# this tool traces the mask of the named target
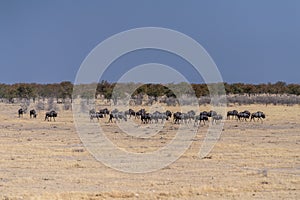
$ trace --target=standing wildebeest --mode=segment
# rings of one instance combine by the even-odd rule
[[[114,113],[114,114],[119,112],[119,111],[116,107],[115,109],[110,112],[110,113]]]
[[[55,122],[55,117],[57,117],[57,112],[53,110],[52,110],[48,112],[46,112],[45,117],[45,121],[47,118],[48,122],[50,119],[50,122],[52,117]]]
[[[131,118],[131,116],[136,116],[136,114],[134,110],[132,109],[130,109],[124,112],[127,117],[129,114],[129,118]]]
[[[260,119],[263,124],[263,120],[261,120],[265,118],[265,114],[263,112],[259,111],[251,114],[251,118],[250,121],[253,121],[251,120],[255,121],[254,118],[258,118],[259,121]]]
[[[108,109],[106,108],[102,109],[100,109],[99,113],[104,115],[105,119],[107,114],[108,115],[110,113]]]
[[[138,119],[142,116],[141,115],[146,113],[145,109],[141,109],[135,113],[135,118],[139,118]]]
[[[212,117],[212,123],[214,123],[215,121],[216,124],[221,120],[223,119],[222,115],[218,114],[213,116]]]
[[[243,120],[248,121],[246,120],[250,118],[250,112],[246,110],[242,112],[239,112],[237,115],[237,120],[241,120],[239,121]]]
[[[37,114],[35,110],[33,109],[31,110],[30,111],[30,118],[36,118],[37,116]]]
[[[120,119],[126,121],[127,121],[127,118],[125,114],[123,113],[125,112],[111,112],[110,115],[109,121],[107,121],[112,123],[113,121],[112,120],[113,118],[117,120],[115,121],[120,121]]]
[[[26,112],[26,110],[22,108],[21,107],[18,111],[18,115],[20,119],[21,115],[23,118],[23,114],[27,113]]]
[[[141,123],[145,123],[143,124],[147,123],[151,123],[152,118],[152,114],[144,112],[145,113],[142,113],[140,117],[141,119]]]
[[[180,112],[175,112],[177,113],[173,113],[173,122],[176,124],[180,124],[180,122],[183,118],[182,113]]]
[[[156,112],[152,113],[151,119],[153,119],[155,123],[158,123],[158,120],[161,119],[161,123],[165,122],[164,121],[164,120],[168,120],[168,117],[166,113],[162,113],[158,111],[154,111]]]
[[[195,111],[191,110],[187,112],[187,115],[188,123],[192,122],[190,121],[194,119],[196,114]]]
[[[98,122],[99,120],[99,118],[103,118],[103,114],[102,114],[99,112],[91,113],[90,111],[90,120],[94,120],[92,119],[97,118]]]
[[[178,112],[173,113],[173,121],[175,124],[179,124],[183,122],[186,124],[191,122],[191,121],[195,119],[195,111],[191,110],[186,113]]]
[[[208,117],[212,117],[218,114],[217,113],[217,112],[212,110],[208,112],[207,115]]]
[[[168,118],[171,118],[172,116],[172,112],[168,110],[164,113],[166,114]]]
[[[227,119],[230,119],[230,116],[232,116],[232,119],[237,118],[238,112],[237,110],[232,110],[234,111],[228,111],[227,114]]]
[[[205,126],[205,121],[208,121],[208,117],[207,114],[200,113],[199,115],[196,115],[194,119],[195,119],[194,124],[194,126],[198,125],[198,120],[199,122],[199,126],[201,123],[202,120]]]

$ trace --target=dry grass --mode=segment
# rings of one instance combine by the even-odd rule
[[[220,140],[206,159],[199,159],[198,152],[208,126],[201,126],[190,148],[174,163],[158,171],[144,174],[127,174],[109,168],[94,159],[82,145],[75,130],[71,111],[60,111],[56,122],[48,122],[43,120],[44,112],[38,114],[38,119],[29,119],[28,114],[19,119],[16,112],[19,106],[0,104],[0,171],[0,198],[5,199],[300,199],[300,193],[300,122],[300,106],[272,106],[256,105],[229,107],[229,111],[233,109],[255,111],[260,110],[266,112],[267,118],[263,124],[259,122],[238,122],[234,120],[227,120]],[[116,145],[134,152],[143,152],[152,151],[161,147],[171,140],[178,126],[168,122],[163,130],[149,139],[140,139],[129,136],[119,130],[116,124],[106,124],[107,118],[100,121],[109,137]],[[201,110],[209,110],[209,107],[200,107]],[[173,112],[179,108],[170,108]],[[186,111],[192,108],[187,106]],[[186,131],[190,130],[187,125]]]

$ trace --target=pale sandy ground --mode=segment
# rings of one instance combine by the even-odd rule
[[[43,120],[44,112],[40,112],[37,119],[29,119],[29,113],[19,120],[16,113],[18,105],[0,104],[0,199],[300,199],[300,106],[272,106],[256,105],[231,107],[227,109],[249,110],[253,111],[262,110],[268,115],[263,124],[259,122],[238,122],[234,120],[227,120],[219,141],[206,159],[199,159],[198,153],[207,129],[208,125],[201,126],[190,148],[174,163],[158,171],[144,174],[131,174],[117,171],[107,167],[96,160],[83,146],[75,129],[71,111],[60,111],[56,122],[48,122]],[[149,139],[137,139],[120,132],[116,124],[106,124],[107,118],[100,121],[110,139],[117,145],[135,152],[146,152],[162,147],[173,137],[178,125],[167,122],[163,130]],[[185,131],[190,132],[192,125],[187,125]]]

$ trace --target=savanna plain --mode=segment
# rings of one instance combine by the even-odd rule
[[[251,112],[262,111],[267,115],[262,124],[260,121],[250,122],[224,119],[224,126],[220,137],[214,147],[205,158],[200,158],[198,154],[211,122],[199,126],[196,136],[192,140],[191,145],[179,159],[157,171],[146,173],[126,173],[108,167],[95,159],[82,143],[75,127],[72,111],[59,110],[57,120],[49,122],[44,120],[45,111],[39,111],[36,119],[30,119],[28,112],[18,119],[17,111],[20,105],[0,103],[0,199],[7,199],[300,199],[300,106],[267,105],[231,105],[227,110],[237,109],[239,111],[247,110]],[[141,124],[140,119],[133,120],[137,127],[155,128],[164,127],[150,138],[139,138],[125,133],[118,127],[118,123],[108,123],[108,117],[101,119],[87,120],[87,125],[98,123],[103,129],[108,138],[119,148],[138,153],[147,153],[163,147],[172,140],[179,126],[189,134],[193,128],[194,123],[179,125],[174,123],[170,120],[161,125]],[[200,106],[200,110],[210,110],[209,106]],[[165,107],[174,112],[179,107]],[[135,111],[141,107],[134,107]],[[151,108],[145,107],[146,111]]]

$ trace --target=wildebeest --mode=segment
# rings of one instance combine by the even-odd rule
[[[222,115],[218,114],[213,116],[212,117],[212,123],[214,123],[215,121],[216,124],[221,120],[223,119]]]
[[[237,115],[237,120],[242,121],[243,120],[248,121],[246,120],[250,118],[250,112],[246,110],[242,112],[239,112]]]
[[[213,117],[213,116],[217,115],[217,112],[212,110],[210,111],[209,111],[207,116],[209,117]]]
[[[37,114],[35,110],[33,109],[31,110],[30,111],[30,118],[36,118],[37,116]]]
[[[181,122],[188,123],[192,121],[190,120],[194,120],[195,116],[195,112],[192,110],[190,111],[186,112],[188,113],[177,112],[173,113],[173,122],[176,124],[180,124]]]
[[[164,113],[166,114],[168,118],[171,118],[172,116],[172,112],[168,110]]]
[[[49,120],[48,121],[50,120],[50,122],[52,117],[55,122],[55,117],[57,117],[57,112],[53,110],[50,111],[45,113],[45,120]]]
[[[188,111],[186,115],[183,117],[187,119],[184,120],[188,120],[188,123],[192,121],[190,120],[193,120],[196,114],[195,111],[191,110],[189,111]]]
[[[26,112],[26,109],[22,108],[21,107],[18,111],[18,115],[20,119],[21,115],[23,118],[23,114],[27,113]]]
[[[200,112],[200,115],[204,115],[208,116],[208,112],[206,111],[202,111],[204,112]]]
[[[143,112],[140,117],[141,119],[141,123],[145,123],[143,124],[147,123],[150,123],[152,120],[152,114],[144,112]]]
[[[182,119],[182,113],[180,112],[177,112],[173,113],[173,121],[175,124],[179,124]]]
[[[227,114],[227,119],[231,119],[230,118],[231,115],[233,120],[233,118],[237,118],[238,112],[237,110],[232,110],[234,111],[228,111]]]
[[[89,115],[97,113],[96,112],[96,110],[95,109],[91,109],[90,111],[89,109]]]
[[[251,120],[255,121],[254,118],[259,118],[257,119],[262,121],[260,122],[263,122],[262,118],[263,120],[265,118],[265,114],[263,112],[259,111],[256,112],[251,114],[251,118],[250,121],[253,121]]]
[[[101,110],[100,108],[99,113],[104,115],[105,118],[107,114],[108,115],[110,113],[108,109],[106,108],[102,109]]]
[[[164,121],[164,120],[168,120],[168,117],[166,113],[161,113],[158,111],[154,111],[156,112],[152,113],[151,119],[153,119],[155,123],[158,123],[158,120],[161,119],[161,123],[165,122]]]
[[[142,114],[145,114],[146,113],[145,109],[140,109],[140,110],[136,112],[135,118],[140,118]]]
[[[198,125],[198,120],[199,122],[200,125],[202,120],[205,126],[205,121],[208,121],[208,116],[206,114],[200,113],[200,114],[195,116],[194,120],[194,124],[195,126]]]
[[[125,112],[111,112],[109,116],[110,116],[109,119],[109,121],[107,121],[112,123],[113,121],[111,120],[116,119],[116,121],[118,121],[122,120],[127,121],[127,116],[123,113]]]
[[[109,113],[118,113],[120,111],[116,108]]]
[[[131,116],[135,116],[136,114],[134,110],[133,109],[129,109],[123,113],[127,116],[129,115],[129,118],[131,118]]]
[[[97,118],[98,121],[100,119],[98,118],[102,118],[105,116],[99,112],[94,112],[96,113],[90,113],[90,120],[94,120],[92,119]]]

